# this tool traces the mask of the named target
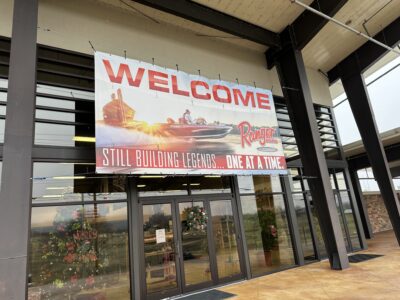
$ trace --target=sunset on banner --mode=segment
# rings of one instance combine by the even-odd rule
[[[211,174],[286,174],[286,164],[281,143],[272,95],[271,91],[219,80],[211,80],[201,76],[186,73],[112,55],[96,52],[96,89],[95,93],[96,105],[96,172],[103,173]]]

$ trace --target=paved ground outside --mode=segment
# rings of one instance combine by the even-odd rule
[[[375,254],[381,254],[385,256],[358,263],[351,263],[349,268],[343,271],[334,271],[330,269],[328,261],[319,262],[243,282],[225,287],[218,290],[238,295],[228,299],[263,299],[267,300],[274,299],[284,300],[289,299],[400,299],[400,248],[397,244],[393,231],[389,231],[375,235],[374,239],[369,241],[369,249],[358,253]]]

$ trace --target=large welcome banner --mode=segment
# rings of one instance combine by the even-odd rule
[[[98,173],[167,174],[282,174],[287,172],[271,91],[224,81],[208,79],[199,75],[194,75],[104,53],[96,52],[95,57],[96,150],[96,169]]]

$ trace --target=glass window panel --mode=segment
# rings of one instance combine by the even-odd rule
[[[250,262],[251,270],[254,275],[259,275],[286,267],[291,266],[295,264],[293,248],[292,249],[291,234],[289,228],[284,200],[282,195],[260,195],[256,196],[241,196],[244,227]]]
[[[309,217],[305,203],[305,199],[303,193],[293,194],[293,200],[296,213],[297,220],[300,236],[301,243],[304,257],[305,260],[312,260],[316,259],[312,235],[311,230]]]
[[[1,119],[0,120],[0,143],[4,143],[4,136],[5,124],[5,120]]]
[[[296,143],[296,139],[293,137],[287,137],[283,136],[281,137],[282,143]]]
[[[143,205],[143,233],[144,243],[145,265],[145,273],[147,293],[152,293],[177,288],[175,254],[175,247],[173,225],[171,208],[171,204],[156,204],[152,205]],[[157,238],[159,232],[163,233],[164,239]]]
[[[189,176],[189,187],[192,194],[201,194],[222,193],[231,193],[231,189],[230,178],[229,176],[209,175],[203,176]]]
[[[297,192],[302,191],[301,178],[301,177],[299,174],[298,169],[297,169],[291,168],[293,169],[289,169],[289,180],[291,189],[293,192]]]
[[[333,128],[327,127],[322,127],[324,128],[319,128],[319,132],[322,133],[324,133],[325,132],[334,134],[335,133]]]
[[[36,118],[41,119],[51,120],[62,121],[75,122],[75,114],[73,113],[69,113],[53,111],[46,110],[36,109]]]
[[[323,146],[330,147],[336,147],[339,145],[335,142],[331,141],[323,141],[322,144]]]
[[[95,164],[54,163],[40,163],[38,162],[33,164],[33,178],[32,203],[41,203],[93,201],[119,200],[126,201],[127,197],[125,191],[126,177],[122,176],[94,176]]]
[[[339,190],[346,190],[347,188],[346,182],[345,181],[344,174],[343,172],[340,172],[336,173],[336,178]]]
[[[29,299],[130,299],[129,253],[127,207],[127,203],[82,205],[49,207],[32,207],[30,260],[29,267]]]
[[[7,93],[5,92],[0,92],[0,101],[2,101],[6,102],[7,100]]]
[[[35,145],[45,145],[64,146],[68,146],[72,147],[76,145],[74,140],[75,134],[75,126],[43,123],[35,122]]]
[[[344,213],[347,224],[348,231],[349,231],[350,238],[353,248],[353,250],[357,250],[362,248],[361,247],[356,224],[352,207],[350,201],[350,197],[348,192],[343,190],[340,194],[341,199]]]
[[[374,178],[374,176],[372,168],[368,168],[366,169],[367,175],[367,177],[370,178]]]
[[[292,128],[292,127],[291,123],[287,121],[283,121],[279,120],[278,122],[278,126],[281,127],[285,127]]]
[[[278,192],[282,192],[282,188],[279,175],[255,175],[253,176],[237,176],[238,179],[239,191],[241,194],[248,193],[265,193]]]
[[[280,134],[294,135],[294,134],[293,130],[287,129],[279,129]]]
[[[94,93],[92,92],[88,92],[77,90],[52,86],[51,86],[39,84],[37,86],[37,93],[41,93],[60,96],[64,96],[68,97],[86,99],[95,101],[94,100]]]
[[[334,174],[329,174],[330,178],[330,181],[332,189],[335,189],[333,190],[337,189],[336,186],[334,178]]]
[[[309,202],[311,212],[311,216],[315,231],[316,237],[316,241],[318,250],[322,258],[327,257],[327,254],[326,249],[321,230],[317,213],[310,195],[309,194],[305,197],[307,197]]]
[[[6,106],[4,105],[0,105],[0,115],[1,115],[5,116],[6,114]]]
[[[212,219],[213,240],[215,241],[215,256],[217,264],[218,278],[224,278],[231,277],[241,273],[238,251],[238,247],[236,237],[236,233],[232,208],[232,204],[231,200],[215,200],[210,202],[210,215]]]
[[[366,169],[361,169],[357,171],[358,176],[360,179],[365,178],[367,178],[368,177]]]
[[[137,187],[140,197],[158,196],[169,195],[188,195],[188,177],[184,176],[177,176],[155,175],[143,175],[138,178],[137,183]]]
[[[277,118],[289,121],[290,122],[289,116],[286,114],[281,113],[277,112],[276,114]]]
[[[185,202],[179,203],[179,211],[182,236],[182,249],[185,284],[188,286],[212,280],[211,276],[210,267],[209,252],[207,236],[207,226],[208,216],[203,203],[199,201],[197,202]],[[201,214],[203,217],[199,218],[197,217]]]
[[[375,179],[360,179],[360,183],[362,191],[365,192],[379,192],[380,190],[378,185]]]
[[[36,100],[36,105],[46,106],[58,108],[71,109],[75,109],[75,102],[73,101],[62,100],[44,97],[37,97]]]
[[[3,88],[8,88],[8,79],[6,79],[0,78],[0,87]]]

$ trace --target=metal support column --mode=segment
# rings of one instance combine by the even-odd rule
[[[3,158],[2,181],[0,200],[0,299],[13,299],[18,300],[27,298],[27,287],[28,253],[30,234],[30,226],[32,183],[32,152],[34,132],[35,103],[36,93],[37,18],[38,14],[38,0],[14,0],[14,9],[9,74],[7,104],[7,117],[5,125],[5,133]]]
[[[373,238],[373,234],[372,227],[370,221],[366,204],[362,192],[357,172],[356,170],[350,170],[349,168],[349,175],[351,182],[351,184],[353,187],[356,202],[358,206],[360,214],[360,217],[366,238],[369,239]]]
[[[391,174],[388,165],[385,152],[381,142],[379,133],[365,84],[361,74],[357,57],[353,55],[352,59],[347,59],[346,64],[341,66],[341,75],[342,83],[361,136],[376,180],[378,185],[387,210],[396,236],[400,245],[400,205],[394,187]]]
[[[138,223],[140,219],[139,216],[140,213],[139,208],[140,208],[136,181],[136,177],[127,177],[128,182],[129,196],[128,200],[129,214],[130,252],[130,262],[131,284],[131,298],[136,300],[141,299],[144,295],[141,283],[142,266],[141,252],[142,250],[139,245],[141,245],[140,236],[140,231],[143,230],[143,225]]]
[[[284,47],[273,55],[284,94],[287,103],[289,115],[291,120],[298,145],[300,155],[304,168],[304,174],[310,178],[308,182],[317,213],[331,268],[339,270],[348,268],[349,264],[343,236],[336,208],[334,196],[330,183],[328,170],[317,125],[317,123],[303,59],[300,51],[295,49],[294,36],[290,26],[281,33],[281,40]]]

